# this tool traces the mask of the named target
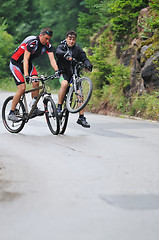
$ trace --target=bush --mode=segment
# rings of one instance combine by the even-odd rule
[[[119,94],[119,92],[122,92],[122,95],[126,89],[129,88],[130,84],[130,68],[128,67],[123,66],[125,65],[116,65],[118,66],[113,66],[112,73],[108,76],[106,78],[108,82],[112,85],[113,85],[114,89],[113,87],[113,94]]]
[[[9,65],[10,57],[15,47],[13,40],[13,37],[5,31],[6,27],[5,23],[3,23],[0,27],[0,67],[1,65],[0,72],[0,81],[3,78],[7,77],[10,71],[9,69]]]
[[[112,47],[111,37],[110,33],[109,28],[102,33],[96,41],[96,43],[95,47],[92,48],[93,54],[93,55],[89,57],[89,58],[93,65],[93,71],[91,75],[92,80],[94,84],[94,87],[101,90],[103,86],[104,85],[109,83],[107,81],[105,77],[111,73],[111,69],[112,67],[107,58],[109,54]]]
[[[159,109],[159,92],[151,92],[150,94],[146,93],[141,96],[138,96],[134,95],[134,97],[132,101],[131,101],[129,114],[132,116],[135,116],[144,118],[149,119],[156,120],[158,119]]]

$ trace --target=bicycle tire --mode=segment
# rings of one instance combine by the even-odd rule
[[[69,112],[74,113],[76,113],[80,111],[86,106],[90,99],[92,92],[93,88],[93,84],[90,78],[88,77],[80,77],[79,79],[78,77],[77,83],[78,91],[79,95],[77,95],[73,86],[70,86],[69,92],[68,93],[66,102],[66,106]],[[79,94],[81,97],[82,95],[82,100],[80,99]]]
[[[60,120],[59,119],[60,125],[59,135],[60,134],[64,134],[65,131],[67,126],[69,116],[69,112],[67,108],[65,107],[62,111],[62,116]]]
[[[25,124],[24,113],[25,115],[25,108],[23,103],[20,99],[16,107],[15,111],[16,115],[19,119],[19,122],[14,122],[10,120],[8,120],[8,116],[11,109],[12,102],[13,98],[13,96],[9,96],[4,102],[2,108],[2,117],[3,123],[5,127],[9,132],[14,133],[19,133],[23,128]]]
[[[50,97],[45,97],[44,100],[45,114],[48,126],[50,130],[53,135],[58,135],[60,128],[59,124],[59,120],[57,111],[56,106],[52,98]]]

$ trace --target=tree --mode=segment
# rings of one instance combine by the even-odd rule
[[[114,2],[110,4],[109,12],[111,16],[112,30],[114,34],[114,40],[117,41],[121,41],[129,38],[129,36],[134,35],[137,31],[137,19],[139,15],[139,11],[143,8],[148,6],[148,0],[125,0],[127,1],[119,0],[115,0]]]
[[[115,1],[113,0],[101,0],[103,1],[95,0],[86,0],[82,2],[85,8],[84,11],[79,13],[77,31],[80,36],[79,38],[80,42],[82,42],[84,46],[89,46],[90,44],[90,36],[91,36],[96,32],[98,31],[101,26],[107,25],[108,21],[109,23],[110,18],[108,8],[109,10],[109,4]]]
[[[66,2],[65,0],[59,0],[57,5],[57,0],[46,0],[45,2],[42,0],[40,2],[40,8],[42,12],[42,19],[41,28],[45,27],[47,26],[52,28],[53,30],[53,37],[54,45],[60,44],[58,43],[65,38],[65,33],[70,30],[72,29],[76,30],[77,26],[78,18],[78,13],[84,8],[81,4],[82,0],[75,0],[77,1],[71,0]]]
[[[22,0],[24,1],[18,0],[10,0],[6,1],[4,0],[0,0],[0,7],[1,5],[0,12],[0,16],[7,21],[6,22],[7,26],[7,30],[9,34],[15,35],[17,25],[18,26],[23,20],[24,22],[26,18],[27,20],[27,14],[26,10],[27,6],[27,1],[29,0]]]
[[[9,69],[9,65],[10,57],[15,47],[13,40],[13,37],[9,34],[8,34],[6,30],[7,26],[6,26],[5,22],[1,25],[0,26],[0,67],[0,79],[4,78],[5,76],[6,78],[10,71]]]
[[[37,9],[38,4],[37,0],[30,1],[32,0],[22,0],[24,1],[18,0],[7,0],[9,1],[4,0],[0,0],[0,7],[1,5],[0,12],[0,16],[6,21],[7,27],[7,32],[16,38],[16,39],[18,43],[23,40],[26,36],[32,34],[36,35],[39,31],[40,13],[38,7]]]

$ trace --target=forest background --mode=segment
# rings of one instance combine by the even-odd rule
[[[22,42],[24,38],[30,35],[38,35],[41,29],[45,27],[49,27],[53,29],[53,35],[51,42],[55,49],[60,42],[65,38],[65,33],[72,28],[78,33],[77,43],[86,51],[89,58],[93,65],[93,71],[89,75],[93,82],[93,95],[86,110],[107,114],[117,114],[115,115],[125,114],[131,116],[138,116],[150,119],[158,120],[159,110],[158,98],[159,94],[158,90],[152,91],[151,94],[145,91],[142,95],[135,92],[130,98],[126,93],[130,88],[130,66],[123,66],[116,55],[116,48],[118,42],[122,43],[122,50],[126,49],[134,38],[137,38],[139,34],[137,27],[137,22],[141,9],[151,6],[153,14],[146,19],[144,25],[144,38],[151,32],[158,32],[159,26],[159,0],[100,0],[68,0],[70,1],[60,0],[58,2],[54,0],[0,0],[0,89],[5,90],[15,90],[15,85],[9,69],[9,61],[12,54],[18,45]],[[43,58],[39,58],[34,62],[39,74],[53,74],[52,70],[47,57]],[[52,85],[52,89],[58,89],[59,85],[58,81],[54,81]]]

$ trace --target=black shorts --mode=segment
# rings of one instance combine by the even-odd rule
[[[69,74],[63,73],[61,74],[59,79],[60,83],[64,80],[68,81],[69,84],[72,78],[72,74]]]
[[[21,84],[25,83],[25,80],[23,76],[24,72],[23,71],[23,65],[21,64],[13,64],[11,61],[10,64],[10,69],[13,75],[15,82],[17,86]],[[30,65],[29,68],[29,75],[32,76],[38,76],[36,69],[33,65]]]

